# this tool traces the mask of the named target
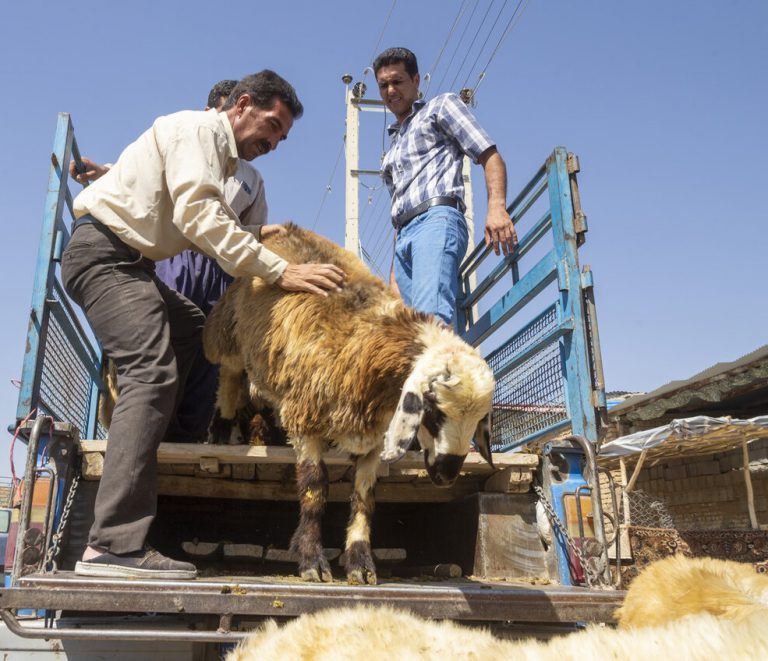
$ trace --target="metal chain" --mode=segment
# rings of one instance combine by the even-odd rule
[[[52,542],[46,554],[44,568],[46,572],[55,573],[58,569],[56,559],[60,550],[60,544],[69,519],[77,487],[80,480],[80,476],[78,472],[73,478],[62,512],[56,532],[52,537]]]
[[[538,496],[552,524],[560,531],[568,546],[573,552],[584,570],[587,587],[591,588],[596,587],[602,584],[599,572],[588,561],[581,549],[567,530],[565,526],[560,520],[553,506],[547,498],[542,488],[537,485],[533,485],[533,489]]]

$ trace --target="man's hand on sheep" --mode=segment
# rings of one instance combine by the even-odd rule
[[[327,291],[340,291],[346,278],[344,271],[332,264],[289,264],[281,276],[276,280],[276,284],[287,291],[304,291],[328,296]]]

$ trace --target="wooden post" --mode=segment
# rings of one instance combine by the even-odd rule
[[[751,524],[752,528],[756,530],[759,529],[755,507],[753,489],[749,464],[749,458],[748,439],[745,437],[742,441],[744,477],[746,489],[748,509]]]
[[[625,526],[631,525],[631,520],[629,498],[627,491],[627,473],[626,464],[623,457],[619,459],[622,491],[622,502],[624,510],[624,518]]]
[[[643,450],[634,469],[631,477],[625,489],[625,493],[628,493],[632,491],[641,471],[643,464],[647,454],[647,450]]]

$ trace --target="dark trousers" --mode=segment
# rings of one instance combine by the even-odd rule
[[[84,224],[75,231],[62,257],[62,281],[71,298],[82,307],[96,337],[117,368],[119,397],[112,416],[103,471],[95,505],[95,519],[89,535],[89,544],[106,548],[115,554],[140,550],[144,545],[157,507],[157,447],[164,438],[173,438],[175,431],[174,415],[190,368],[202,351],[201,343],[204,315],[193,303],[158,280],[154,273],[154,263],[124,243],[102,224]]]
[[[185,250],[181,254],[156,263],[156,276],[169,287],[182,294],[198,306],[207,316],[233,280],[213,259],[192,250]],[[205,440],[214,411],[217,391],[219,370],[218,366],[210,363],[201,352],[190,371],[184,394],[180,402],[176,417],[179,426],[188,440]]]

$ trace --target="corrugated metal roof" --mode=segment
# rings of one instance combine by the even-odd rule
[[[721,402],[748,390],[753,398],[756,391],[764,390],[768,397],[768,344],[731,362],[720,362],[687,379],[672,381],[646,394],[631,397],[610,409],[611,417],[625,417],[647,420],[663,415],[668,411],[694,406],[700,401],[705,409],[707,403]]]

